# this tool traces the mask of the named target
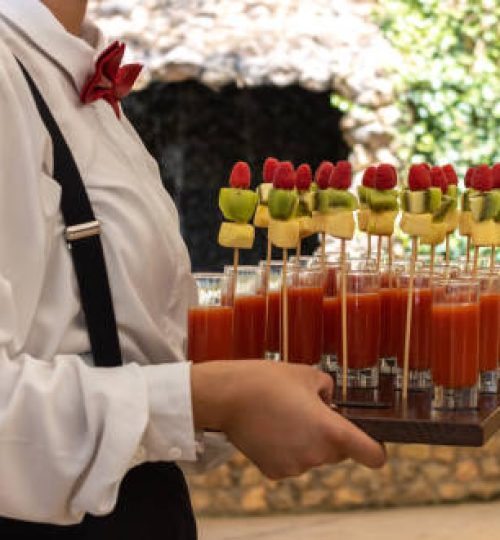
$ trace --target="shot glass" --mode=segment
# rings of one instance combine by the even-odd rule
[[[288,318],[288,362],[320,366],[322,349],[323,317],[324,274],[322,267],[301,268],[296,266],[290,268],[287,277],[287,297],[286,302],[287,310],[283,309],[283,316]]]
[[[239,266],[236,277],[232,266],[225,266],[224,272],[228,280],[229,303],[233,306],[233,355],[235,359],[263,359],[265,355],[265,328],[266,306],[265,290],[263,286],[262,269],[257,266]]]
[[[194,363],[216,360],[228,360],[232,358],[232,340],[233,308],[225,304],[227,297],[227,277],[220,273],[195,273],[193,277],[196,282],[198,293],[198,305],[191,307],[188,311],[188,359]]]
[[[324,271],[323,284],[324,289],[323,304],[323,335],[321,365],[322,370],[328,373],[335,373],[338,368],[338,357],[340,345],[341,333],[341,317],[339,287],[339,277],[341,269],[340,264],[336,262],[326,262],[323,267]]]
[[[496,394],[498,390],[498,361],[500,357],[500,273],[496,272],[480,272],[477,276],[480,286],[480,329],[479,352],[480,388],[480,393]]]
[[[433,408],[441,410],[477,409],[478,397],[480,318],[479,289],[479,281],[472,279],[445,279],[434,281],[432,290],[431,327],[431,363],[434,386]]]
[[[428,272],[422,271],[414,276],[412,303],[412,314],[410,330],[409,365],[409,375],[408,386],[409,390],[426,390],[432,387],[431,356],[431,327],[430,323],[432,302],[432,283],[435,278]],[[411,276],[407,273],[401,273],[397,279],[398,286],[396,316],[399,328],[396,339],[398,369],[396,375],[395,387],[401,390],[403,386],[403,374],[408,298],[408,289]]]
[[[262,261],[258,264],[262,270],[263,287],[266,295],[265,337],[265,358],[277,361],[281,359],[282,342],[281,327],[281,308],[282,298],[281,294],[282,284],[282,275],[283,265],[282,261],[270,261],[269,266],[267,261]]]
[[[377,388],[379,383],[378,355],[380,344],[381,307],[380,292],[380,276],[378,272],[370,270],[351,270],[347,272],[346,295],[346,315],[347,321],[346,330],[347,352],[347,385],[351,388]],[[342,386],[343,376],[343,337],[341,337],[339,355],[339,365],[337,381],[338,386]]]

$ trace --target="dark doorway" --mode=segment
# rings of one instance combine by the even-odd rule
[[[271,155],[283,160],[291,160],[296,166],[305,161],[314,168],[324,159],[335,161],[348,158],[349,149],[342,137],[339,125],[342,113],[330,106],[329,92],[313,93],[298,86],[240,89],[230,85],[217,93],[195,81],[175,84],[152,83],[146,90],[127,97],[125,109],[149,150],[159,162],[164,183],[179,209],[182,233],[190,253],[194,270],[218,270],[232,261],[232,252],[217,245],[217,234],[222,217],[217,207],[218,190],[227,183],[231,166],[238,160],[247,160],[252,168],[254,188],[261,180],[261,170],[264,159]],[[258,229],[254,249],[240,254],[242,264],[253,264],[265,257],[265,236]],[[303,253],[311,253],[317,245],[316,238],[306,240]]]

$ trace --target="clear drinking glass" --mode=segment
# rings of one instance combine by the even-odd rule
[[[198,293],[198,305],[191,307],[188,311],[188,360],[195,363],[213,360],[227,360],[232,358],[232,336],[233,308],[226,305],[227,295],[227,277],[220,273],[195,273],[193,276],[196,282]]]
[[[380,344],[381,307],[380,290],[380,276],[378,272],[370,270],[351,270],[347,272],[346,295],[346,308],[347,324],[346,328],[348,365],[347,372],[347,386],[355,388],[377,388],[379,381],[378,356]],[[337,379],[337,385],[341,387],[343,379],[343,337],[341,341],[339,356],[339,375]]]
[[[432,302],[432,281],[438,277],[431,278],[430,272],[422,271],[414,276],[412,310],[412,314],[410,330],[409,371],[408,389],[413,390],[425,390],[431,388],[432,384],[431,361],[431,327],[430,323]],[[410,277],[409,273],[401,273],[397,279],[398,285],[396,314],[399,330],[397,331],[396,344],[398,369],[396,375],[396,388],[401,389],[403,385],[403,374],[408,296]]]
[[[263,359],[265,351],[265,327],[266,305],[262,268],[255,266],[238,266],[236,284],[234,279],[235,275],[233,266],[224,266],[224,272],[228,279],[228,294],[229,302],[233,307],[233,355],[235,359]]]
[[[281,313],[281,309],[282,295],[281,297],[283,261],[270,261],[269,267],[267,261],[260,261],[259,266],[262,270],[262,276],[266,298],[265,337],[265,358],[277,361],[281,359],[282,342]]]
[[[478,396],[480,319],[479,282],[473,279],[445,279],[433,281],[431,317],[431,364],[434,387],[433,408],[443,410],[468,409],[477,408]]]
[[[324,279],[323,314],[323,336],[321,366],[324,371],[330,373],[335,373],[338,368],[338,357],[340,345],[341,333],[341,314],[340,307],[339,278],[341,270],[341,265],[337,262],[325,262],[324,267]]]

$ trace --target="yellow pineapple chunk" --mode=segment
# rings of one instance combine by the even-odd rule
[[[359,209],[357,215],[358,227],[360,231],[366,232],[368,227],[369,220],[371,212],[369,208],[365,207]]]
[[[446,232],[448,234],[452,233],[457,229],[459,222],[459,214],[458,210],[454,209],[445,216]]]
[[[249,224],[244,224],[229,222],[223,222],[219,230],[218,243],[222,246],[231,248],[250,249],[252,248],[254,241],[255,234],[254,227]]]
[[[413,214],[408,212],[404,212],[402,217],[401,224],[401,228],[404,232],[410,236],[424,236],[430,233],[432,222],[432,216],[430,213],[418,214]]]
[[[270,217],[268,207],[265,205],[257,205],[256,212],[254,216],[254,226],[261,228],[269,228]]]
[[[325,224],[325,219],[326,215],[317,212],[313,214],[312,219],[312,225],[315,233],[319,233],[324,232]]]
[[[326,215],[324,220],[325,232],[330,235],[337,238],[349,240],[353,239],[355,228],[355,224],[353,212],[349,210],[337,210]]]
[[[300,238],[305,238],[310,236],[316,233],[315,227],[315,223],[312,217],[307,216],[303,216],[296,219],[299,225],[299,230]]]
[[[473,244],[476,246],[494,246],[499,245],[497,235],[497,228],[498,224],[495,223],[494,220],[491,219],[480,222],[473,222],[472,225],[471,235]]]
[[[430,229],[427,234],[421,236],[421,243],[423,244],[435,246],[445,241],[447,229],[445,221],[440,223],[431,223]]]
[[[472,212],[468,211],[461,211],[459,218],[459,229],[460,235],[465,236],[470,236],[472,231],[472,225],[473,221],[472,216]]]
[[[366,232],[373,235],[382,236],[391,236],[394,232],[394,226],[398,211],[387,211],[378,213],[371,211]]]
[[[271,219],[269,225],[268,234],[272,244],[280,248],[285,249],[295,248],[299,242],[300,236],[300,230],[298,221],[294,219],[293,220],[285,221]]]

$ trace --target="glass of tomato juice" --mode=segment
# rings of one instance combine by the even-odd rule
[[[228,302],[233,308],[233,327],[232,331],[233,343],[233,359],[265,359],[265,335],[266,301],[262,267],[254,266],[243,266],[238,267],[236,277],[233,266],[225,266],[224,272],[228,279]]]
[[[432,286],[432,302],[430,323],[431,329],[431,365],[434,387],[433,408],[440,410],[473,409],[477,408],[478,396],[480,320],[479,283],[476,279],[435,279]]]
[[[266,294],[265,339],[265,358],[272,360],[279,361],[281,357],[282,344],[281,309],[282,295],[281,297],[283,261],[262,261],[258,264],[262,270],[263,287]]]
[[[380,274],[372,269],[356,270],[346,270],[346,314],[347,324],[346,328],[347,356],[347,383],[350,388],[378,388],[379,374],[378,360],[380,344],[381,309],[380,286]],[[337,381],[338,386],[342,386],[343,374],[343,337],[342,335],[339,353],[339,367]],[[339,287],[341,287],[341,278],[339,278]]]
[[[232,338],[233,310],[231,306],[225,304],[227,296],[227,277],[220,273],[195,273],[193,276],[197,285],[198,297],[198,305],[188,308],[188,359],[194,363],[216,360],[228,360],[232,358]]]
[[[321,366],[323,370],[328,373],[335,373],[338,369],[338,358],[340,345],[341,327],[341,317],[339,287],[340,263],[327,260],[324,264],[323,289],[324,289],[323,302],[323,332],[322,351]]]

